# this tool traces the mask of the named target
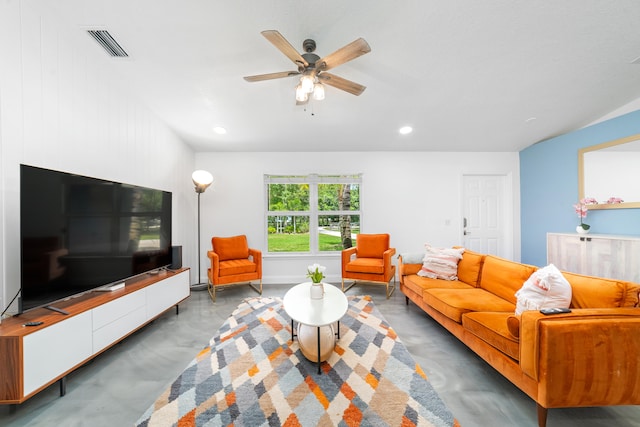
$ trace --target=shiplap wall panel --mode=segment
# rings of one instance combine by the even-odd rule
[[[135,88],[128,87],[120,71],[126,64],[110,58],[81,28],[65,28],[46,3],[19,2],[1,2],[0,18],[2,57],[2,78],[0,82],[0,149],[1,157],[0,234],[7,250],[0,252],[0,299],[6,304],[19,289],[20,280],[19,261],[19,167],[20,163],[171,191],[173,195],[173,243],[183,246],[183,266],[195,265],[196,227],[194,223],[196,200],[190,176],[194,168],[194,152],[182,141],[150,110],[135,97]]]

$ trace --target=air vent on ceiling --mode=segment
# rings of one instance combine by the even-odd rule
[[[107,30],[87,30],[90,36],[94,38],[107,52],[110,56],[115,57],[128,57],[127,53],[111,35]]]

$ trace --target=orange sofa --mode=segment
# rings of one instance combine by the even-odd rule
[[[458,264],[457,279],[452,281],[422,277],[417,274],[422,265],[413,254],[400,255],[398,265],[401,292],[405,295],[407,305],[410,299],[537,403],[538,426],[545,427],[548,408],[623,405],[640,405],[640,313],[639,302],[640,284],[562,272],[572,288],[571,312],[566,314],[544,315],[537,310],[524,311],[520,316],[515,316],[516,292],[538,267],[465,250]],[[411,263],[404,262],[403,257]]]

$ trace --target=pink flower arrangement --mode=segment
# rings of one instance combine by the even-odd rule
[[[623,199],[616,197],[610,197],[607,201],[606,203],[609,204],[616,204],[623,203],[624,201]]]
[[[583,218],[586,218],[588,210],[588,205],[598,204],[597,200],[593,198],[583,198],[578,203],[573,205],[576,212],[580,218],[580,225],[584,230],[588,230],[591,226],[583,222]]]

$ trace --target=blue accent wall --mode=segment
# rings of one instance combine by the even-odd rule
[[[570,133],[549,139],[533,145],[520,152],[521,230],[521,262],[541,266],[546,265],[546,233],[551,232],[573,233],[580,220],[572,207],[578,200],[578,149],[640,133],[640,110],[639,110]],[[591,226],[590,233],[640,236],[640,209],[591,210],[584,221]]]

